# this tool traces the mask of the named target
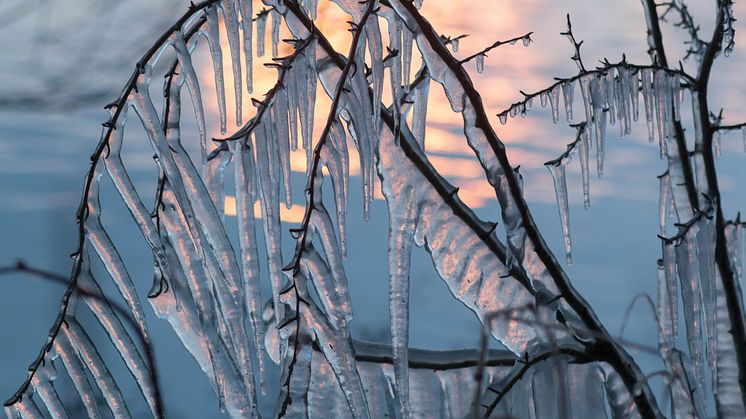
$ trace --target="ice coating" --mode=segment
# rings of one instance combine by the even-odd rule
[[[226,110],[225,91],[223,67],[222,54],[222,50],[220,46],[219,27],[217,9],[217,5],[205,9],[205,14],[207,18],[207,32],[202,34],[207,38],[212,59],[216,90],[216,96],[219,113],[220,127],[222,133],[226,133]]]
[[[241,125],[242,121],[242,80],[239,32],[239,27],[238,16],[235,5],[235,0],[221,0],[220,4],[220,8],[222,12],[226,30],[231,58],[231,65],[233,74],[235,102],[235,120],[237,125]]]
[[[722,279],[716,269],[715,285],[716,293],[716,310],[717,360],[715,373],[715,384],[716,388],[715,397],[718,416],[727,419],[743,417],[746,413],[746,409],[739,390],[738,379],[738,364],[733,336],[730,332],[731,324],[729,311]],[[725,227],[725,234],[730,245],[736,241],[736,235],[740,236],[741,230],[740,224],[730,224]],[[736,294],[739,304],[743,301],[739,282],[735,280]],[[739,254],[741,249],[737,247]]]
[[[132,338],[106,299],[85,296],[83,299],[107,334],[108,338],[114,346],[125,363],[129,371],[135,379],[140,390],[154,415],[157,415],[155,393],[150,372],[139,352]],[[85,291],[87,295],[98,296],[104,295],[99,285],[89,272],[84,272],[79,276],[78,283],[79,288]]]
[[[76,348],[78,357],[83,366],[84,364],[93,377],[98,388],[101,392],[114,417],[119,418],[130,418],[131,416],[121,392],[118,386],[91,339],[82,327],[74,317],[69,317],[66,321],[68,327],[63,327],[62,331],[69,342]]]
[[[696,237],[700,226],[694,223],[686,232],[684,241],[676,249],[676,263],[679,274],[681,294],[684,310],[684,316],[689,354],[693,364],[697,387],[702,388],[704,383],[703,357],[702,338],[702,307],[701,290],[699,280],[700,269],[698,265]],[[696,393],[701,399],[702,391]]]
[[[257,33],[256,42],[256,48],[257,56],[260,57],[264,56],[265,50],[265,39],[266,33],[267,19],[269,14],[269,10],[263,9],[256,17],[256,28]]]
[[[253,13],[252,0],[238,0],[238,6],[241,18],[241,26],[243,37],[243,43],[245,64],[246,76],[246,82],[247,90],[250,95],[253,91]]]
[[[566,255],[566,260],[568,264],[572,264],[572,248],[570,232],[569,210],[567,188],[564,162],[560,162],[554,166],[554,164],[546,165],[552,175],[554,185],[557,204],[561,223]]]
[[[389,310],[394,361],[394,369],[397,392],[402,418],[408,418],[410,413],[409,400],[408,353],[409,341],[409,276],[412,244],[414,232],[417,224],[419,198],[416,190],[410,186],[397,191],[403,199],[393,199],[393,196],[385,194],[389,208],[389,237],[388,252],[389,274]]]
[[[264,338],[260,315],[262,307],[262,300],[260,287],[259,264],[254,208],[256,185],[254,155],[247,141],[237,141],[233,147],[234,176],[236,188],[236,210],[238,221],[239,240],[241,268],[246,307],[253,332],[254,346],[259,366],[259,373],[262,380],[265,374],[263,344]]]
[[[101,418],[95,394],[85,374],[85,367],[76,354],[75,350],[65,335],[58,335],[54,342],[54,351],[59,357],[73,383],[77,393],[83,403],[87,414],[89,418],[94,419]]]
[[[53,419],[68,419],[69,415],[54,385],[54,380],[56,379],[57,373],[54,363],[51,360],[39,369],[32,379],[31,383],[35,392],[39,397],[52,418]]]

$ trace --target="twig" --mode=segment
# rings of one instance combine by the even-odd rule
[[[587,128],[587,122],[584,121],[577,124],[570,124],[570,127],[576,128],[576,137],[571,143],[567,144],[566,149],[561,155],[554,159],[544,163],[545,166],[559,166],[563,161],[567,159],[582,140],[582,136]]]
[[[121,316],[137,333],[140,343],[145,349],[145,353],[148,364],[150,374],[149,378],[156,394],[156,400],[159,402],[162,410],[162,401],[154,350],[152,346],[143,334],[138,324],[128,308],[118,302],[107,299],[105,295],[90,292],[84,288],[79,287],[76,283],[75,291],[79,294],[87,298],[95,299],[111,306],[114,311]],[[24,261],[18,260],[15,265],[0,267],[0,276],[16,273],[22,273],[30,275],[46,280],[68,286],[68,290],[71,282],[70,278],[48,271],[27,265]],[[24,391],[14,403],[22,401]],[[29,382],[35,371],[29,370]],[[56,336],[49,335],[49,339],[53,342]],[[6,406],[13,405],[6,402]],[[61,324],[65,324],[64,318]]]
[[[296,325],[295,342],[293,346],[293,358],[288,367],[287,379],[282,385],[288,388],[286,393],[287,397],[283,399],[278,410],[278,417],[283,417],[290,401],[290,382],[294,366],[297,360],[299,345],[298,345],[301,326],[300,304],[301,300],[295,273],[299,271],[303,251],[306,249],[306,244],[312,214],[316,200],[315,191],[316,176],[320,173],[321,152],[327,141],[332,126],[337,120],[338,111],[348,76],[354,65],[354,60],[350,58],[342,70],[337,83],[325,126],[313,151],[313,156],[306,188],[306,207],[300,229],[296,230],[298,236],[294,254],[289,266],[284,269],[292,272],[292,289],[295,293],[295,320]],[[370,15],[374,13],[376,1],[372,0],[367,0],[367,6],[364,13],[358,22],[352,25],[353,38],[349,50],[348,57],[354,57],[363,34],[365,25]]]
[[[478,52],[475,53],[461,60],[462,64],[467,62],[479,56],[487,56],[486,53],[502,45],[508,44],[513,45],[519,40],[523,41],[526,46],[532,41],[530,37],[534,32],[529,32],[523,35],[511,38],[503,41],[499,40],[494,42],[494,43]]]
[[[553,89],[557,88],[564,83],[573,83],[590,74],[606,75],[610,70],[620,68],[626,68],[638,72],[642,70],[651,69],[658,71],[665,71],[670,75],[679,75],[682,79],[687,81],[687,86],[692,86],[696,84],[695,78],[691,76],[682,70],[677,70],[671,69],[657,65],[641,65],[628,63],[624,57],[621,61],[617,63],[604,62],[602,66],[600,66],[593,70],[586,70],[574,76],[567,78],[554,77],[555,83],[541,90],[531,93],[519,92],[524,96],[523,100],[511,104],[511,106],[497,114],[499,117],[504,118],[515,113],[525,113],[528,108],[527,104],[540,95],[549,94]]]
[[[137,63],[135,69],[116,102],[106,106],[116,108],[114,113],[105,126],[102,137],[90,158],[91,165],[86,175],[81,201],[76,214],[76,219],[78,227],[78,243],[77,250],[72,254],[76,256],[68,287],[63,296],[59,313],[50,331],[50,338],[40,350],[39,354],[29,367],[29,375],[13,396],[4,402],[4,406],[10,406],[19,401],[29,386],[34,375],[44,360],[46,353],[50,351],[66,315],[72,293],[77,289],[77,282],[81,273],[83,249],[86,241],[85,228],[85,221],[88,215],[88,201],[95,170],[104,152],[109,146],[109,142],[115,126],[115,122],[121,115],[129,95],[136,87],[137,82],[141,75],[145,72],[146,66],[173,34],[178,31],[198,13],[204,9],[218,2],[220,0],[206,0],[197,4],[192,3],[187,11],[167,30],[162,34]],[[155,411],[159,417],[163,417],[163,406],[159,397],[156,401]],[[192,29],[201,25],[205,21],[198,21]]]
[[[574,48],[574,54],[571,58],[576,64],[581,74],[586,72],[582,59],[580,52],[580,49],[584,41],[577,41],[572,31],[572,26],[570,16],[569,12],[566,16],[567,22],[567,30],[559,34],[567,36]]]
[[[610,336],[589,305],[572,286],[566,274],[543,239],[523,197],[520,183],[509,161],[504,145],[498,138],[491,126],[480,97],[466,71],[441,43],[437,34],[430,24],[417,10],[412,3],[405,1],[397,1],[396,13],[407,13],[405,21],[411,21],[416,24],[421,36],[455,76],[454,82],[458,83],[464,89],[465,97],[474,112],[475,126],[481,130],[495,155],[505,177],[509,195],[519,214],[527,235],[535,247],[536,255],[547,270],[563,298],[588,328],[601,334],[603,338],[594,343],[599,360],[607,361],[619,374],[629,391],[632,391],[635,384],[643,374],[632,358]],[[642,417],[659,417],[660,413],[652,393],[647,387],[633,397]]]

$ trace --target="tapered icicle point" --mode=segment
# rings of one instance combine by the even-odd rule
[[[572,248],[570,230],[569,210],[566,177],[566,165],[562,160],[554,164],[548,164],[546,165],[553,178],[556,198],[562,229],[567,264],[572,266]]]
[[[231,58],[231,65],[233,74],[233,78],[235,101],[235,118],[236,124],[240,126],[242,123],[242,77],[240,52],[239,29],[238,15],[235,6],[235,0],[221,0],[220,6],[223,14]]]
[[[246,75],[247,91],[250,95],[253,91],[253,15],[252,0],[238,0],[239,8],[241,19],[241,25],[243,37],[243,43]]]
[[[236,189],[236,210],[238,222],[241,269],[245,296],[246,308],[253,331],[254,347],[259,366],[260,381],[263,388],[265,372],[263,344],[264,338],[263,334],[264,328],[261,321],[262,301],[260,285],[259,259],[257,245],[254,208],[256,185],[255,173],[256,171],[253,152],[248,142],[238,141],[233,148],[234,173]]]
[[[406,198],[402,199],[400,203],[389,202],[390,207],[389,214],[390,219],[389,226],[389,304],[394,364],[394,373],[401,417],[408,418],[410,413],[408,352],[409,332],[409,296],[410,254],[413,237],[417,221],[417,200],[415,191],[410,191]]]
[[[215,81],[216,95],[218,107],[221,133],[226,133],[226,111],[225,90],[222,51],[220,44],[219,27],[218,16],[216,6],[212,6],[206,10],[207,22],[208,27],[207,36],[210,51],[213,65],[213,69]]]

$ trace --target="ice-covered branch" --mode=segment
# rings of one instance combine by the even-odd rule
[[[498,405],[524,377],[527,372],[540,363],[551,359],[552,357],[563,356],[569,357],[569,361],[574,364],[580,364],[594,361],[585,352],[574,347],[558,347],[541,350],[527,351],[523,356],[518,358],[512,370],[498,381],[489,385],[486,389],[486,392],[494,397],[486,404],[481,403],[482,397],[475,400],[476,404],[472,406],[472,419],[492,417],[492,413]],[[563,391],[565,390],[561,385],[556,391]]]
[[[569,85],[593,76],[600,77],[605,77],[613,70],[627,69],[629,75],[639,82],[639,76],[645,70],[657,72],[662,71],[672,78],[677,76],[687,82],[681,84],[681,88],[687,88],[696,84],[694,78],[681,70],[671,69],[657,65],[641,65],[629,63],[624,57],[620,62],[616,63],[605,62],[594,70],[584,70],[580,74],[566,78],[556,77],[554,83],[543,89],[530,93],[520,91],[524,98],[497,114],[502,124],[506,123],[509,116],[523,115],[532,108],[534,99],[540,98],[542,106],[546,105],[549,99],[553,114],[559,105],[560,87],[564,95],[565,105],[571,107],[574,95],[564,91],[570,89]],[[572,117],[571,110],[566,110],[570,119]],[[630,88],[640,88],[630,84]]]
[[[89,200],[91,196],[91,190],[97,166],[101,164],[101,158],[109,148],[109,142],[114,132],[117,120],[124,109],[130,93],[135,90],[140,76],[144,73],[149,62],[157,56],[163,45],[167,44],[173,34],[184,30],[184,26],[192,20],[200,12],[218,2],[218,0],[207,0],[196,4],[192,3],[187,12],[178,19],[173,26],[163,33],[138,62],[134,71],[118,99],[108,107],[115,107],[111,120],[105,123],[101,139],[90,158],[91,166],[86,176],[80,204],[76,213],[76,217],[78,228],[78,246],[74,254],[74,263],[68,287],[62,299],[60,311],[50,331],[50,337],[40,351],[39,354],[29,367],[29,373],[17,392],[3,404],[10,406],[20,401],[22,396],[29,386],[36,372],[44,362],[48,352],[53,348],[55,338],[58,334],[63,323],[73,293],[78,289],[78,280],[82,272],[84,247],[86,242],[86,220],[89,215]],[[160,399],[156,398],[154,407],[156,415],[163,416],[163,407]],[[199,20],[190,27],[193,29],[203,24],[205,20]],[[192,35],[195,31],[189,31]]]
[[[697,211],[694,217],[682,223],[677,223],[673,224],[678,228],[677,234],[669,237],[665,237],[661,235],[657,236],[665,243],[677,243],[684,239],[688,233],[690,229],[694,227],[702,218],[712,219],[716,210],[716,206],[711,203],[709,207],[701,211]]]
[[[433,75],[433,79],[444,85],[454,111],[463,113],[466,133],[470,143],[487,172],[489,181],[494,186],[503,211],[503,216],[508,232],[512,252],[527,252],[539,258],[533,262],[551,281],[543,284],[548,287],[555,287],[565,301],[577,314],[584,325],[591,330],[603,332],[607,337],[596,342],[607,361],[615,368],[630,391],[642,378],[642,373],[628,354],[616,344],[584,300],[571,285],[565,273],[544,241],[535,224],[522,194],[520,182],[507,157],[504,146],[492,129],[480,97],[463,67],[447,50],[430,24],[413,5],[405,1],[389,0],[396,12],[411,31],[415,32],[418,46]],[[642,391],[635,395],[635,402],[641,414],[646,417],[656,417],[660,414],[651,391],[646,385]]]
[[[504,40],[499,40],[479,51],[461,60],[461,63],[465,63],[471,61],[472,59],[476,59],[477,65],[477,71],[481,74],[484,64],[484,58],[487,57],[487,52],[488,52],[502,45],[508,44],[513,45],[520,40],[525,47],[529,46],[532,41],[530,37],[534,32],[529,32],[524,35]],[[452,43],[454,41],[449,38]]]
[[[70,278],[28,265],[22,260],[11,266],[0,267],[0,276],[18,273],[29,275],[60,284],[68,286],[68,290],[72,289],[76,294],[103,302],[110,305],[137,334],[140,344],[144,347],[149,370],[150,385],[155,389],[156,397],[159,406],[158,411],[163,418],[163,407],[154,350],[151,343],[142,332],[130,309],[115,301],[110,301],[105,295],[91,291],[85,287],[77,285],[70,289]],[[12,406],[17,403],[21,403],[28,387],[35,379],[36,371],[45,365],[44,358],[49,350],[42,348],[39,355],[42,359],[41,365],[31,364],[27,381],[12,398],[5,402],[4,406]],[[66,317],[67,305],[72,297],[72,292],[68,295],[67,290],[60,308],[64,314],[59,317],[59,324],[50,330],[47,341],[53,344],[61,330],[61,326],[68,327]]]
[[[565,32],[561,32],[560,34],[566,36],[573,46],[574,50],[574,54],[571,58],[577,65],[580,73],[585,73],[586,71],[581,56],[580,49],[584,41],[582,40],[578,41],[573,34],[571,21],[569,13],[566,15],[567,29]]]
[[[587,156],[586,152],[589,146],[586,140],[589,137],[584,134],[587,127],[586,122],[570,125],[576,128],[576,139],[567,145],[565,152],[555,159],[548,161],[544,164],[551,173],[553,180],[565,247],[566,259],[569,265],[572,261],[571,242],[569,214],[569,206],[566,179],[566,166],[569,164],[572,154],[579,149],[578,153],[581,154],[581,159],[586,162],[581,165],[584,181],[588,178],[587,169],[588,169]]]

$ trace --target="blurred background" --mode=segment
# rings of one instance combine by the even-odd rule
[[[102,122],[109,118],[103,106],[116,98],[142,53],[187,9],[188,0],[102,0],[7,0],[0,2],[0,216],[0,267],[21,258],[31,264],[66,275],[70,268],[69,254],[76,248],[77,234],[74,218],[89,157],[99,138]],[[465,58],[495,41],[533,32],[531,47],[506,45],[490,52],[480,75],[472,64],[466,64],[490,115],[495,115],[523,97],[518,91],[532,92],[553,84],[553,77],[572,77],[578,71],[569,56],[574,52],[564,36],[567,12],[571,15],[576,38],[585,40],[581,52],[587,68],[606,58],[615,63],[625,54],[631,63],[649,64],[644,16],[638,0],[476,0],[444,1],[426,0],[422,13],[446,36],[466,35],[455,55]],[[576,161],[568,169],[574,265],[565,267],[571,279],[612,333],[619,331],[629,304],[640,293],[656,294],[656,261],[660,256],[657,176],[666,170],[656,144],[648,144],[645,123],[634,125],[632,135],[620,141],[617,127],[608,127],[605,177],[591,179],[591,209],[583,210],[580,171]],[[386,254],[386,202],[376,199],[369,223],[363,223],[359,178],[352,179],[348,213],[349,254],[346,262],[355,316],[352,326],[355,338],[384,343],[389,341]],[[525,194],[544,237],[560,260],[564,260],[561,231],[551,176],[542,163],[560,156],[575,133],[563,120],[555,126],[548,111],[536,103],[525,118],[510,119],[505,126],[491,119],[514,165],[520,165],[525,182]],[[59,307],[62,286],[18,275],[0,277],[0,399],[9,397],[25,377],[26,367],[36,354]],[[451,296],[423,249],[415,249],[412,272],[411,345],[419,348],[446,349],[477,347],[479,326],[475,316]],[[440,86],[431,86],[425,150],[436,168],[460,189],[459,196],[484,219],[499,221],[499,207],[481,169],[464,140],[460,116],[452,113]],[[155,344],[167,412],[174,417],[193,418],[219,417],[217,399],[200,370],[169,327],[145,304]],[[744,18],[736,22],[736,49],[732,56],[715,62],[710,100],[712,109],[724,108],[725,124],[746,121],[746,79],[742,76],[746,58]],[[147,247],[109,184],[103,195],[106,221],[143,299],[150,285],[153,269]],[[725,216],[732,219],[746,204],[743,163],[746,158],[740,133],[724,134],[719,166]],[[132,124],[131,141],[126,147],[125,162],[145,201],[152,203],[157,177],[147,139],[137,124]],[[318,25],[341,51],[349,44],[346,17],[331,1],[320,1]],[[204,44],[195,53],[212,136],[219,136],[210,57]],[[640,304],[632,310],[624,338],[655,347],[657,333],[652,311]],[[283,213],[284,228],[292,227],[303,215],[304,156],[294,158],[294,206]],[[670,63],[684,56],[687,34],[662,24]],[[689,5],[706,39],[712,31],[715,3],[696,0]],[[260,98],[275,82],[273,72],[261,69],[272,57],[254,58],[256,80],[252,97]],[[271,412],[276,397],[277,371],[268,375],[267,394],[260,398],[265,412]],[[630,349],[647,372],[660,368],[657,357]],[[321,131],[329,101],[319,96],[316,129]],[[235,225],[235,207],[231,195],[225,200],[228,225]],[[138,404],[133,381],[123,387],[126,395]],[[103,346],[103,357],[116,364],[116,352]],[[746,16],[746,3],[736,2],[735,17]],[[244,92],[244,121],[253,115]],[[288,257],[292,244],[289,234],[283,234]],[[229,108],[229,131],[237,129]],[[93,331],[93,338],[105,341],[103,333]],[[233,84],[226,64],[226,86]],[[195,129],[184,137],[196,142]],[[681,109],[691,107],[688,95]],[[682,63],[690,71],[694,63]]]

